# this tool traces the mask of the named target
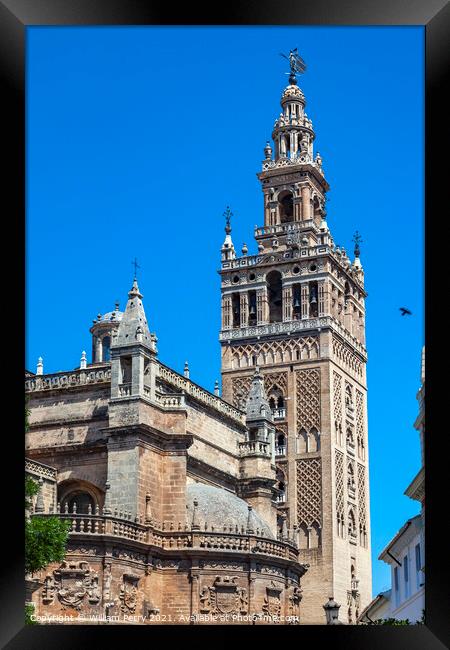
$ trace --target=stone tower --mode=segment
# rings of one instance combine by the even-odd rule
[[[262,375],[275,429],[279,524],[280,535],[286,527],[298,536],[302,561],[311,565],[304,579],[304,596],[301,607],[303,623],[324,623],[323,606],[331,595],[341,604],[340,620],[352,623],[371,599],[371,576],[366,387],[365,306],[364,274],[359,257],[359,234],[355,238],[355,256],[352,263],[343,247],[335,245],[326,221],[326,193],[329,187],[324,175],[320,154],[313,153],[314,133],[312,122],[305,113],[305,97],[291,68],[290,82],[281,95],[281,112],[274,125],[272,135],[274,147],[266,143],[260,179],[264,201],[264,226],[254,228],[258,254],[250,256],[244,243],[241,257],[237,257],[231,236],[230,211],[226,212],[226,236],[221,252],[222,328],[220,334],[222,353],[222,398],[244,410],[256,366]]]

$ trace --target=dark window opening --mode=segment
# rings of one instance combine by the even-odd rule
[[[287,194],[281,198],[279,204],[280,208],[280,219],[281,223],[289,222],[293,220],[293,197],[291,193]]]
[[[293,320],[301,320],[301,284],[293,284],[293,307],[292,312],[293,316]]]
[[[233,328],[237,328],[240,327],[240,297],[239,293],[235,293],[233,294],[232,295],[232,304],[233,324]]]
[[[110,336],[104,336],[102,340],[102,358],[103,362],[111,360],[110,359],[110,350],[111,340]]]
[[[249,291],[248,297],[249,299],[249,320],[248,318],[249,325],[256,325],[257,321],[256,298],[256,291]]]
[[[318,287],[317,282],[311,282],[309,285],[309,299],[310,307],[309,314],[311,318],[318,317]]]
[[[267,276],[268,295],[269,303],[269,322],[280,322],[282,319],[282,282],[281,273],[277,271],[271,271]]]
[[[91,514],[95,514],[95,504],[94,500],[91,495],[85,492],[78,492],[76,493],[72,493],[65,498],[62,504],[62,511],[64,512],[66,508],[66,503],[68,506],[68,512],[71,513],[76,512],[76,514],[89,514],[89,509]]]

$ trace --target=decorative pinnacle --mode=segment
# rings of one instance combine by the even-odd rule
[[[360,249],[359,244],[363,242],[361,236],[358,231],[356,231],[352,240],[355,244],[354,253],[355,257],[359,257],[360,255]]]
[[[225,217],[226,221],[225,231],[228,236],[231,232],[231,229],[230,220],[233,215],[228,205],[223,215]]]
[[[306,69],[306,65],[305,63],[298,53],[298,48],[295,48],[289,52],[289,56],[282,54],[281,55],[289,61],[290,67],[290,73],[285,73],[290,75],[289,78],[289,85],[296,85],[297,83],[296,73],[304,73]]]

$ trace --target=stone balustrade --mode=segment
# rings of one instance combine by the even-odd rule
[[[131,396],[132,386],[131,382],[127,383],[123,383],[118,386],[120,396]]]
[[[52,513],[34,513],[32,517],[47,517],[56,516],[70,522],[69,537],[75,538],[79,535],[90,536],[94,539],[100,536],[110,536],[159,547],[163,549],[179,548],[204,549],[218,549],[227,551],[260,553],[290,559],[296,561],[298,556],[297,544],[291,539],[276,540],[266,537],[267,530],[257,529],[249,533],[244,528],[232,527],[225,527],[223,531],[217,530],[207,524],[203,524],[202,530],[191,530],[187,524],[168,522],[160,522],[144,523],[142,517],[138,517],[136,521],[131,520],[130,516],[125,513],[109,514],[100,514],[97,509],[96,514],[82,514],[62,512]]]
[[[272,416],[274,420],[282,420],[286,418],[286,409],[287,408],[283,407],[281,408],[273,409],[272,412]]]
[[[168,394],[156,393],[156,402],[164,408],[180,408],[185,409],[186,407],[184,394]]]
[[[241,456],[254,455],[259,455],[263,456],[270,457],[271,453],[270,448],[270,443],[262,441],[254,441],[248,440],[239,443],[239,450]]]
[[[101,383],[108,383],[111,379],[111,367],[106,365],[105,366],[97,368],[91,370],[87,369],[81,369],[70,372],[62,372],[39,376],[35,376],[31,378],[27,378],[25,382],[25,392],[31,392],[44,391],[58,389],[66,389],[72,387],[77,387]]]
[[[220,398],[202,388],[184,376],[180,375],[163,364],[159,363],[158,368],[159,379],[164,381],[173,386],[184,391],[186,396],[191,396],[201,403],[212,408],[217,411],[237,421],[241,424],[245,424],[245,415],[243,412],[229,404]]]
[[[280,235],[287,234],[300,231],[306,228],[313,228],[315,224],[313,219],[309,219],[298,222],[294,222],[283,224],[277,224],[268,226],[256,227],[254,233],[256,238],[261,237],[267,235]],[[313,247],[308,247],[309,249]]]
[[[352,335],[334,318],[330,316],[324,316],[316,318],[308,318],[297,320],[276,322],[237,328],[221,330],[219,337],[221,341],[248,338],[259,337],[268,335],[289,333],[306,330],[311,330],[321,328],[328,327],[340,334],[342,338],[358,351],[362,358],[366,361],[367,356],[365,347]]]

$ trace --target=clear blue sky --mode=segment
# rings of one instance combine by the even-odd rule
[[[321,153],[329,185],[328,222],[336,242],[352,252],[352,235],[357,228],[363,236],[361,259],[366,273],[367,303],[368,393],[374,595],[389,585],[388,567],[375,558],[408,517],[418,513],[418,505],[402,494],[420,466],[419,437],[412,425],[417,413],[416,392],[419,387],[421,347],[423,343],[423,217],[423,27],[380,27],[78,28],[33,27],[27,29],[27,236],[26,246],[27,368],[35,370],[37,357],[43,355],[45,373],[77,368],[82,350],[91,351],[89,328],[97,314],[112,310],[117,299],[123,308],[132,280],[132,259],[136,256],[141,266],[138,276],[150,328],[157,333],[160,360],[180,371],[188,358],[193,380],[211,390],[220,373],[220,288],[217,272],[224,233],[223,212],[228,203],[235,214],[232,237],[239,252],[244,240],[254,254],[253,226],[263,223],[262,194],[256,177],[275,118],[280,113],[279,99],[287,80],[285,61],[278,54],[297,46],[309,69],[299,80],[316,133],[315,150]],[[400,317],[399,306],[411,308],[413,317]]]

